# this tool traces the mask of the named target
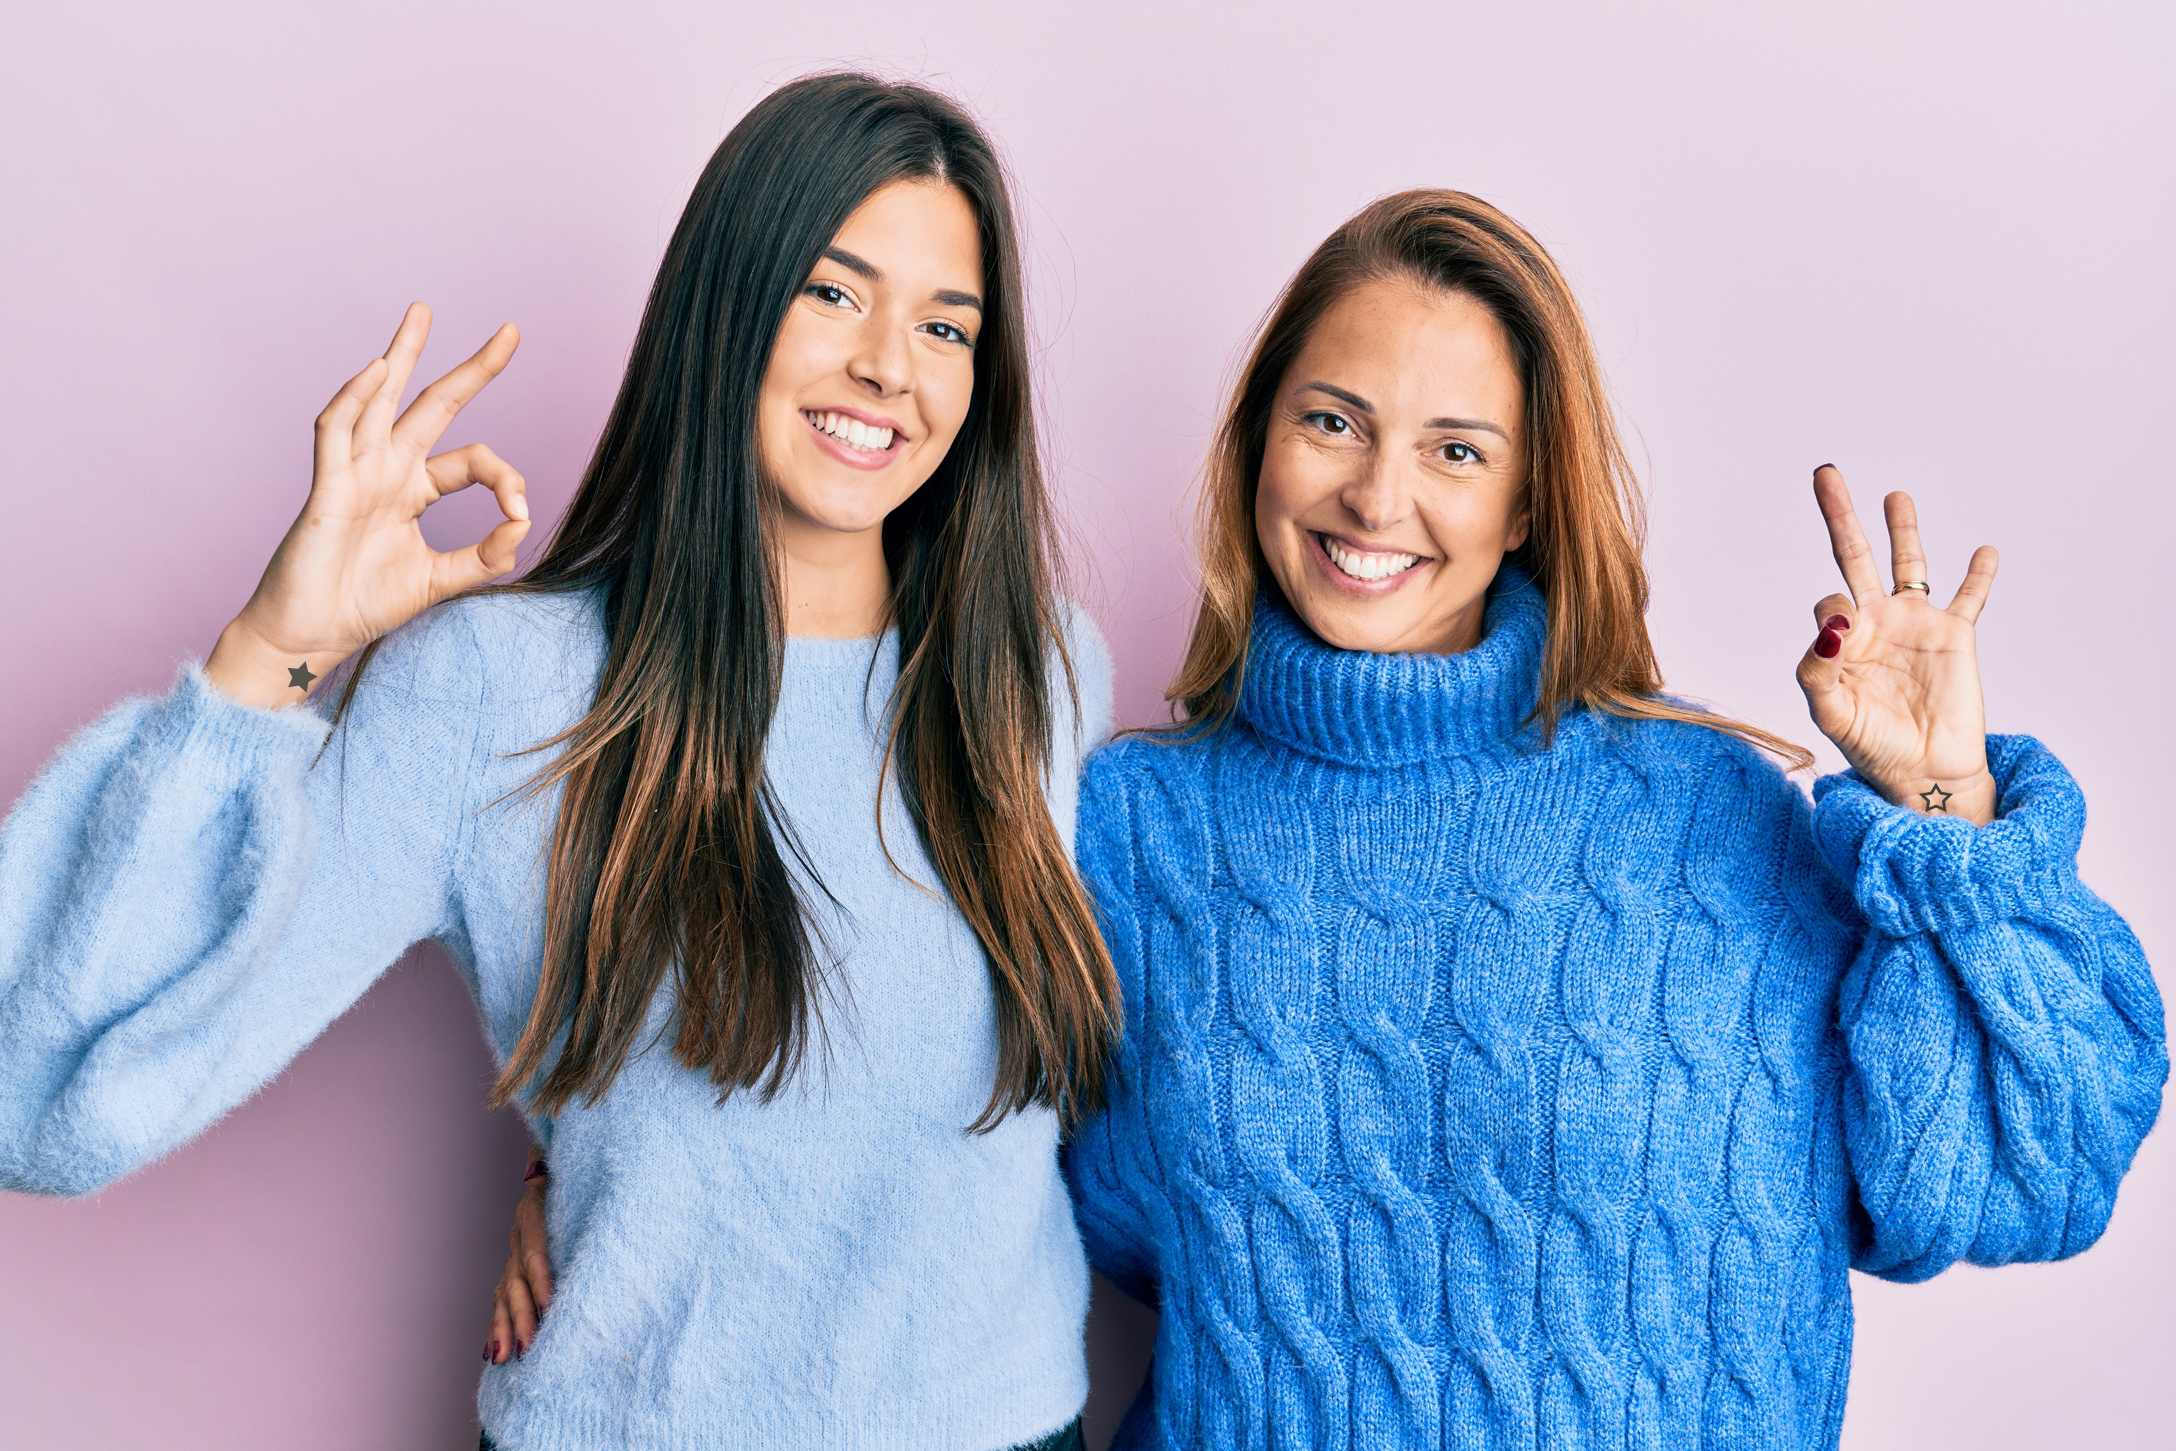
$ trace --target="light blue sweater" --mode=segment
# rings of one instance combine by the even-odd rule
[[[1643,1448],[1819,1451],[1836,1445],[1850,1355],[1849,1268],[1915,1281],[1955,1264],[2054,1259],[2091,1245],[2157,1109],[2168,1067],[2160,999],[2135,937],[2076,875],[2084,801],[2055,757],[2026,737],[1989,738],[2002,816],[1987,828],[1900,811],[1848,775],[1819,782],[1817,807],[1741,742],[1696,725],[1571,714],[1547,750],[1522,726],[1535,699],[1548,616],[1540,595],[1506,568],[1479,648],[1456,657],[1339,652],[1273,605],[1259,608],[1236,722],[1189,745],[1129,739],[1094,758],[1084,790],[1080,861],[1104,914],[1128,1010],[1111,1109],[1076,1140],[1068,1159],[1093,1260],[1163,1309],[1152,1378],[1116,1443],[1122,1448]]]
[[[988,1451],[1046,1435],[1083,1406],[1086,1267],[1057,1163],[1055,1116],[1033,1110],[969,1137],[994,1081],[997,1042],[985,957],[924,856],[896,788],[885,792],[885,840],[912,882],[888,866],[877,831],[878,714],[897,676],[896,637],[871,641],[790,640],[767,760],[773,783],[816,867],[849,914],[822,919],[843,960],[827,1055],[769,1106],[740,1094],[720,1106],[708,1077],[677,1064],[666,1041],[635,1057],[603,1100],[544,1123],[553,1167],[548,1213],[558,1296],[525,1360],[485,1371],[479,1399],[485,1428],[509,1451],[711,1447]],[[0,832],[0,1187],[61,1195],[90,1192],[184,1143],[267,1081],[418,939],[437,937],[465,975],[502,1063],[525,1023],[539,973],[544,849],[559,799],[506,801],[549,757],[519,753],[576,721],[592,697],[604,639],[591,596],[457,601],[391,637],[332,742],[318,713],[246,709],[216,694],[192,668],[167,699],[129,701],[78,735],[43,772]],[[1094,629],[1077,616],[1068,634],[1082,689],[1081,728],[1061,687],[1048,802],[1070,842],[1081,748],[1105,730],[1110,665]]]

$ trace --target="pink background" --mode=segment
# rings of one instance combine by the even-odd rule
[[[1808,494],[1810,468],[1833,458],[1870,505],[1891,486],[1918,494],[1941,587],[1982,540],[2006,560],[1982,637],[1993,724],[2050,739],[2094,801],[2085,870],[2163,959],[2172,948],[2165,542],[2171,535],[2172,18],[2167,4],[1510,5],[830,4],[385,4],[13,7],[0,39],[0,790],[10,800],[62,738],[126,691],[159,690],[239,605],[307,486],[309,419],[419,296],[438,308],[441,367],[511,318],[528,341],[451,441],[486,438],[527,472],[545,518],[564,500],[604,415],[660,247],[702,162],[733,119],[772,84],[833,60],[870,60],[965,96],[1008,146],[1028,212],[1050,436],[1076,527],[1082,592],[1110,629],[1126,720],[1149,719],[1176,655],[1191,584],[1176,526],[1237,345],[1306,249],[1360,202],[1411,184],[1455,185],[1494,198],[1538,231],[1581,288],[1653,494],[1654,625],[1673,686],[1809,739],[1790,671],[1833,578]],[[466,1448],[482,1320],[519,1174],[519,1126],[479,1108],[488,1065],[454,975],[429,952],[395,972],[258,1099],[173,1159],[83,1203],[0,1196],[0,1444],[10,1448]],[[1894,1288],[1862,1281],[1849,1448],[2169,1445],[2176,1160],[2165,1131],[2148,1142],[2105,1242],[2078,1261]],[[1096,1322],[1101,1426],[1143,1320],[1105,1311]],[[463,496],[431,526],[441,542],[473,537],[489,505]]]

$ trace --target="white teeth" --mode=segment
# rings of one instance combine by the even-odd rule
[[[1408,553],[1361,553],[1349,549],[1330,536],[1318,535],[1325,552],[1342,573],[1362,581],[1374,581],[1397,574],[1413,566],[1421,556]]]
[[[872,427],[841,413],[804,411],[804,416],[815,427],[858,451],[875,452],[888,450],[893,440],[894,430]]]

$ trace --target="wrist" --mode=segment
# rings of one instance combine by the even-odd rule
[[[239,616],[224,628],[202,670],[208,682],[223,695],[243,704],[265,709],[295,705],[306,699],[314,687],[346,658],[347,651],[321,650],[295,650],[266,639]]]
[[[1890,803],[1922,815],[1950,817],[1983,827],[1994,820],[1998,803],[1998,787],[1990,771],[1984,765],[1973,775],[1964,777],[1923,775],[1872,783]]]

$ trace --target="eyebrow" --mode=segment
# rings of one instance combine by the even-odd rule
[[[882,283],[883,270],[859,256],[837,246],[826,246],[821,255],[871,282]],[[980,313],[984,311],[981,299],[975,294],[949,289],[940,289],[932,294],[932,300],[943,305],[969,307]]]
[[[826,246],[822,252],[822,256],[843,266],[872,282],[881,282],[883,272],[873,264],[846,250],[835,246]]]
[[[1312,381],[1301,386],[1300,392],[1314,391],[1333,397],[1362,413],[1372,416],[1375,411],[1372,404],[1360,396],[1322,381]],[[1423,428],[1432,429],[1459,429],[1491,432],[1509,441],[1509,435],[1501,426],[1486,420],[1439,417],[1427,421]]]

